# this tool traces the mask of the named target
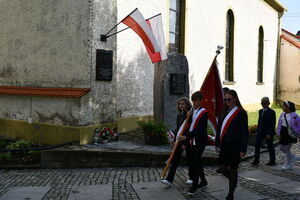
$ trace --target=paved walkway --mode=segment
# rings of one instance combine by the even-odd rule
[[[85,199],[92,200],[96,199],[107,200],[142,200],[165,199],[179,200],[188,199],[224,199],[227,192],[227,180],[223,177],[215,173],[215,168],[211,167],[204,169],[209,183],[208,187],[198,191],[195,196],[190,197],[185,193],[190,187],[185,183],[187,176],[187,167],[180,167],[174,181],[174,187],[167,187],[160,183],[160,178],[161,168],[119,168],[85,169],[35,170],[24,170],[0,171],[0,200],[7,200],[33,199],[53,200],[63,199],[66,200],[76,200]],[[264,166],[268,161],[268,156],[265,152],[262,156],[260,166],[254,167],[250,165],[251,160],[241,163],[239,178],[239,185],[236,194],[236,199],[258,200],[263,199],[269,199],[300,200],[300,161],[298,160],[293,170],[282,172],[278,166],[270,167]],[[284,162],[282,154],[277,150],[277,159],[279,165]],[[300,148],[294,148],[300,159]]]

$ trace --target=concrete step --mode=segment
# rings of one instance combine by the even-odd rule
[[[41,168],[90,168],[113,167],[163,167],[164,163],[168,158],[171,152],[160,152],[148,151],[134,150],[102,149],[104,148],[96,149],[89,148],[82,146],[68,146],[51,150],[43,151],[41,155]],[[206,165],[216,165],[218,162],[218,158],[216,154],[209,151],[205,151],[203,155],[203,163]],[[181,165],[186,163],[185,155],[184,152],[181,161]]]

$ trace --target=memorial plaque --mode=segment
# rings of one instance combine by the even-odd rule
[[[158,63],[154,65],[154,76],[153,97],[153,107],[154,120],[159,121],[164,121],[172,131],[176,129],[176,117],[178,112],[175,108],[177,102],[180,97],[189,97],[189,69],[187,59],[184,55],[175,53],[171,53],[173,54],[168,54],[168,59],[164,61]]]
[[[184,94],[186,91],[186,74],[170,74],[170,93],[173,94]]]
[[[113,51],[112,51],[97,49],[96,52],[96,80],[111,81],[112,79],[112,75],[113,57]]]

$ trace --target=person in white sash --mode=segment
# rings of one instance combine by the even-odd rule
[[[187,164],[189,168],[188,174],[189,178],[185,183],[192,184],[192,180],[191,179],[192,175],[191,170],[191,147],[189,143],[185,141],[181,141],[183,142],[180,142],[175,152],[173,160],[171,162],[171,167],[170,167],[168,175],[166,179],[161,180],[161,182],[165,184],[169,184],[173,183],[174,178],[180,159],[181,155],[185,150]],[[177,106],[178,114],[176,119],[177,125],[177,127],[175,133],[177,133],[174,138],[174,142],[176,142],[176,139],[178,135],[182,130],[184,125],[184,121],[185,121],[187,116],[187,112],[191,109],[192,105],[189,99],[185,97],[182,97],[178,99]],[[189,131],[187,131],[183,134],[185,134]]]
[[[189,111],[187,115],[187,119],[190,119],[191,125],[190,123],[189,133],[184,136],[178,136],[178,140],[182,141],[185,140],[189,142],[192,147],[191,156],[191,160],[192,182],[193,180],[192,186],[188,192],[189,195],[194,195],[198,188],[203,188],[201,187],[207,186],[207,181],[204,173],[202,161],[202,155],[206,145],[208,144],[207,126],[208,116],[207,111],[201,107],[202,103],[203,95],[198,91],[192,94],[192,99],[194,110],[193,112]],[[199,176],[201,181],[199,185]]]
[[[240,162],[240,159],[246,155],[247,148],[248,142],[248,119],[246,111],[242,107],[237,94],[235,90],[230,90],[225,96],[225,102],[229,109],[228,114],[223,116],[218,123],[218,129],[216,137],[216,151],[219,152],[219,171],[226,176],[229,180],[229,191],[226,200],[230,200],[234,199],[234,192],[237,184],[238,178],[238,173],[237,169]]]

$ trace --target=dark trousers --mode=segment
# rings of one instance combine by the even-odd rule
[[[167,180],[172,183],[174,179],[175,174],[180,160],[181,154],[182,154],[184,150],[182,150],[182,144],[179,144],[175,152],[173,159],[171,163],[171,167],[170,167],[168,175],[166,179]],[[191,180],[192,175],[191,168],[191,149],[190,145],[186,145],[186,149],[185,150],[186,154],[186,158],[187,164],[189,168],[189,170],[188,175]]]
[[[203,167],[202,160],[202,155],[204,151],[205,147],[192,146],[191,161],[192,166],[192,177],[193,183],[192,187],[198,187],[199,179],[200,176],[201,181],[206,181],[206,180]]]
[[[259,161],[260,157],[260,149],[263,141],[265,138],[267,145],[269,153],[270,161],[271,162],[275,162],[275,152],[273,144],[273,140],[274,136],[271,136],[270,140],[269,138],[268,140],[264,134],[258,134],[256,135],[255,152],[255,160],[258,161]]]

